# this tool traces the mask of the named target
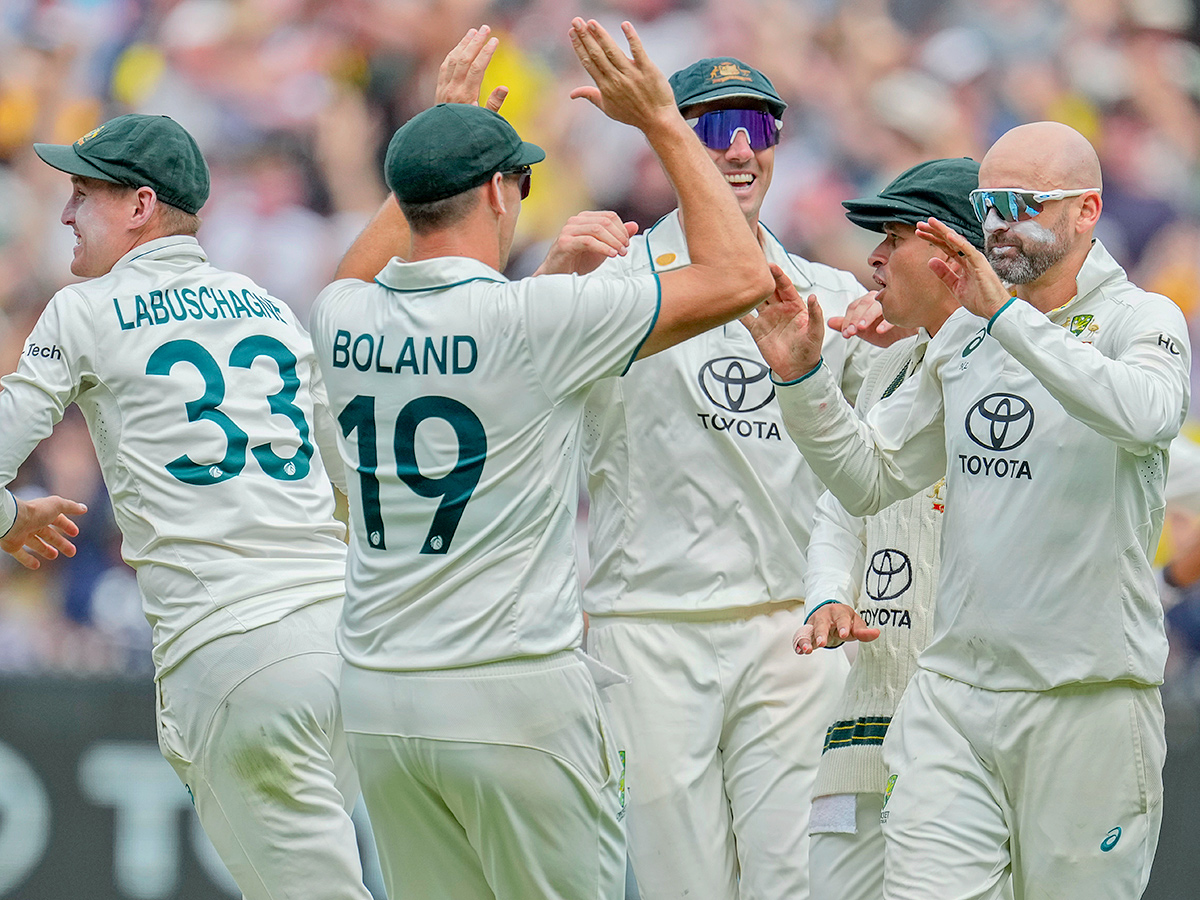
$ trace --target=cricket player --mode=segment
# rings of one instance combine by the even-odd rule
[[[63,288],[51,299],[26,342],[18,370],[4,379],[0,400],[0,486],[9,484],[23,461],[74,401],[86,419],[123,537],[123,557],[135,570],[152,630],[159,745],[192,798],[203,827],[246,898],[316,897],[367,900],[350,812],[359,790],[342,729],[338,690],[340,664],[332,634],[341,610],[346,551],[321,448],[337,453],[309,338],[287,305],[244,276],[211,267],[194,235],[209,188],[208,166],[191,136],[167,116],[127,115],[112,119],[70,145],[34,144],[44,162],[71,175],[71,193],[61,219],[77,236],[71,272],[88,280]],[[65,516],[83,509],[55,498],[19,502],[6,489],[0,499],[0,545],[27,566],[66,551],[76,530]]]
[[[387,232],[387,214],[376,218],[313,309],[313,339],[340,428],[339,447],[349,475],[352,534],[346,605],[337,640],[345,659],[341,692],[346,729],[372,819],[388,893],[396,898],[619,898],[626,882],[620,759],[602,709],[596,680],[618,677],[581,654],[583,620],[573,549],[584,398],[591,384],[757,305],[775,283],[728,186],[675,106],[667,80],[647,57],[632,26],[624,22],[631,60],[596,22],[572,21],[571,45],[596,86],[574,90],[613,118],[641,129],[681,194],[692,266],[620,280],[562,275],[508,281],[501,273],[540,151],[492,111],[468,104],[439,104],[399,128],[388,147],[384,175],[412,237],[407,262],[395,257],[366,276],[360,268],[375,248],[408,241]]]
[[[809,548],[805,584],[811,607],[805,624],[796,635],[797,653],[813,653],[813,632],[827,635],[827,647],[841,646],[833,623],[841,619],[851,622],[848,639],[862,639],[834,720],[827,731],[815,788],[810,827],[811,897],[815,900],[877,900],[883,895],[884,845],[880,820],[888,776],[881,748],[891,717],[931,633],[945,496],[945,478],[871,517],[852,517],[827,491],[818,501]],[[905,171],[875,196],[843,202],[851,222],[885,236],[869,257],[878,291],[874,308],[893,327],[880,339],[876,319],[860,319],[854,311],[846,317],[862,338],[890,343],[867,373],[855,407],[860,417],[920,371],[926,355],[947,319],[960,308],[954,296],[929,268],[928,260],[945,252],[916,236],[916,224],[933,215],[952,226],[981,248],[984,236],[967,197],[978,184],[979,163],[960,158],[927,161]],[[895,336],[916,329],[917,333],[894,342]]]
[[[816,500],[823,488],[786,435],[765,362],[747,332],[735,323],[709,330],[593,388],[587,402],[588,543],[592,570],[583,595],[589,617],[588,652],[631,678],[605,692],[605,702],[626,761],[630,855],[642,898],[804,898],[808,890],[807,818],[824,732],[833,716],[848,665],[842,654],[823,654],[798,667],[789,640],[805,617],[805,555]],[[670,77],[675,102],[704,144],[756,239],[758,253],[820,297],[827,310],[838,315],[866,291],[852,275],[790,254],[758,217],[771,180],[785,106],[768,77],[736,58],[702,59]],[[587,213],[572,220],[542,270],[595,270],[598,277],[664,276],[690,264],[682,211],[677,210],[633,240],[614,214]],[[840,393],[853,402],[874,349],[829,332],[825,352]],[[599,225],[592,249],[580,240],[589,225]]]
[[[1003,134],[985,156],[971,201],[985,232],[985,255],[936,218],[918,225],[918,234],[944,252],[928,263],[965,309],[950,316],[926,352],[922,369],[861,422],[843,402],[820,361],[819,304],[785,288],[744,321],[773,368],[790,434],[839,500],[854,514],[871,514],[947,476],[942,558],[933,634],[888,732],[884,753],[891,787],[882,813],[886,846],[885,898],[996,897],[1009,871],[1018,897],[1059,899],[1139,897],[1147,881],[1159,832],[1165,747],[1160,692],[1167,645],[1150,561],[1161,529],[1168,448],[1187,413],[1189,354],[1185,319],[1170,299],[1138,289],[1092,234],[1102,208],[1100,163],[1086,138],[1063,124],[1040,121]]]

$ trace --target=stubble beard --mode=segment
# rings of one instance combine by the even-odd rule
[[[1047,228],[1031,220],[1011,224],[1005,234],[1015,236],[1017,243],[996,247],[997,232],[988,232],[985,236],[985,253],[993,269],[1002,280],[1011,285],[1027,284],[1035,281],[1066,256],[1069,250],[1065,219],[1054,229]],[[1008,246],[1016,250],[1016,256],[1006,256],[1003,252]]]

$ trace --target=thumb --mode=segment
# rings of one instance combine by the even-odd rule
[[[601,99],[601,94],[598,88],[591,86],[584,86],[573,89],[568,96],[573,100],[582,98],[588,100],[593,104],[602,110]]]
[[[498,112],[509,94],[509,88],[505,86],[498,86],[490,94],[486,103],[486,108],[494,112]]]
[[[630,221],[623,223],[628,236],[632,237],[638,232],[639,228],[638,223]]]

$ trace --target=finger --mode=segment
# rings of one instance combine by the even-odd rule
[[[813,629],[811,625],[804,625],[797,630],[793,637],[793,648],[797,654],[805,655],[811,653],[813,649],[812,644],[812,637]]]
[[[630,49],[630,54],[635,63],[640,63],[648,58],[640,37],[631,22],[625,21],[620,25],[625,36]]]
[[[40,561],[26,550],[22,547],[9,552],[12,557],[25,568],[33,570],[40,568]]]
[[[468,84],[475,84],[481,86],[489,64],[498,46],[498,39],[493,37],[485,43],[468,66],[467,77]]]
[[[630,221],[624,223],[624,227],[627,233],[627,237],[631,238],[632,236],[636,235],[639,229],[639,225],[636,222]]]
[[[597,73],[606,71],[607,56],[598,41],[595,33],[590,26],[594,23],[589,23],[576,32],[581,49],[597,72],[588,71],[595,78]]]
[[[627,57],[607,31],[596,20],[588,20],[589,33],[593,35],[599,48],[615,71],[622,71],[632,64],[632,60]]]
[[[486,107],[493,112],[499,112],[509,93],[509,88],[505,86],[497,86],[491,93],[486,103]]]
[[[58,557],[59,553],[57,549],[48,543],[42,538],[40,534],[34,534],[27,539],[25,545],[28,550],[46,559],[52,560]]]
[[[478,38],[479,30],[471,27],[443,60],[439,70],[439,84],[450,81],[463,63],[469,58],[474,56],[474,52],[468,51],[469,45]]]

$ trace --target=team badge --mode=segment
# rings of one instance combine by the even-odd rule
[[[105,125],[101,125],[78,139],[75,143],[79,147],[97,135],[104,129]]]
[[[709,78],[711,83],[718,84],[730,81],[740,81],[749,82],[753,81],[750,71],[732,62],[724,61],[715,66],[710,73]]]
[[[1076,315],[1071,318],[1069,326],[1069,330],[1078,337],[1086,328],[1090,326],[1094,316],[1089,314],[1087,315]],[[1090,330],[1098,330],[1098,326],[1093,326]]]
[[[655,264],[659,266],[667,266],[674,262],[677,258],[675,253],[665,253],[655,259]]]
[[[932,507],[935,512],[943,513],[945,510],[945,491],[946,479],[943,477],[934,485],[926,496],[933,501]]]

